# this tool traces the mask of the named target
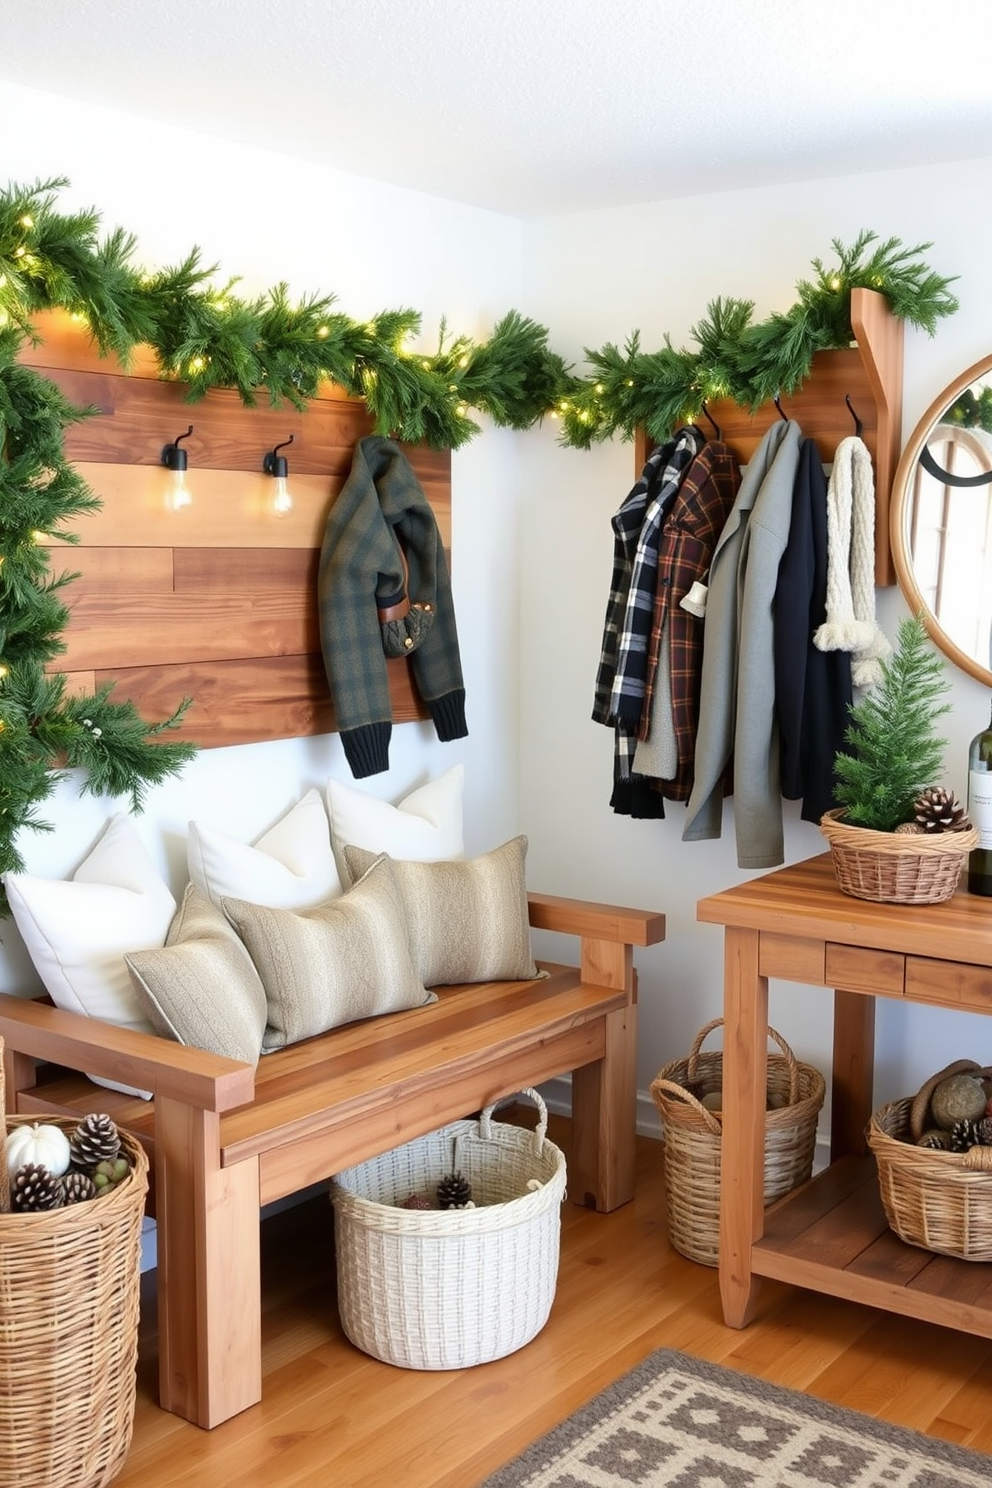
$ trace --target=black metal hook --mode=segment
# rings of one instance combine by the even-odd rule
[[[718,441],[722,439],[722,435],[720,427],[709,412],[706,401],[704,399],[701,406],[701,411],[715,432],[715,437]]]
[[[263,457],[263,470],[271,475],[285,478],[288,474],[288,463],[285,457],[279,455],[278,451],[293,444],[295,436],[291,434],[287,440],[278,444]]]
[[[171,444],[167,444],[162,450],[161,463],[171,470],[176,471],[185,471],[188,467],[188,456],[186,450],[180,447],[180,441],[192,434],[194,427],[192,423],[185,432],[177,436]]]
[[[851,402],[849,394],[845,394],[845,403],[854,421],[856,436],[861,439],[863,432],[863,422],[856,412]]]
[[[782,420],[788,422],[788,417],[782,407],[779,394],[776,394],[773,400],[775,406]]]

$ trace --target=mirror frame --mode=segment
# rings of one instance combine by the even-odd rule
[[[907,535],[909,523],[908,504],[915,468],[935,424],[960,395],[978,379],[992,375],[992,354],[975,363],[945,388],[933,401],[916,426],[900,458],[893,481],[890,506],[890,540],[892,557],[898,584],[913,614],[920,614],[931,639],[950,661],[987,687],[992,688],[992,671],[962,650],[943,630],[928,607],[915,580]]]

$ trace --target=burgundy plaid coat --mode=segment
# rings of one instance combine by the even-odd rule
[[[662,630],[669,626],[673,727],[679,756],[674,778],[657,783],[664,797],[679,801],[687,800],[692,788],[694,749],[698,717],[704,621],[679,607],[695,580],[705,580],[715,546],[734,502],[740,483],[740,473],[736,460],[725,443],[710,441],[697,453],[670,508],[661,536],[651,640],[648,660],[647,697],[638,738],[647,738]]]

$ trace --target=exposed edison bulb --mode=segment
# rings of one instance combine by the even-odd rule
[[[271,509],[276,515],[282,515],[291,511],[293,507],[293,500],[289,489],[287,477],[283,476],[275,476],[273,483],[273,490],[270,503]]]
[[[166,509],[172,512],[178,512],[192,505],[192,494],[187,483],[187,471],[185,467],[170,470],[167,480],[166,492],[164,500]]]
[[[295,435],[291,435],[287,440],[277,445],[263,457],[263,470],[273,478],[272,494],[269,499],[269,509],[276,515],[284,515],[293,509],[293,501],[288,484],[288,462],[286,457],[278,452],[294,442]]]
[[[192,495],[187,484],[188,457],[185,449],[181,447],[180,442],[194,432],[191,424],[187,431],[162,449],[161,461],[168,471],[164,500],[166,511],[179,512],[192,504]]]

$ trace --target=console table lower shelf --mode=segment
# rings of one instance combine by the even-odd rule
[[[846,1156],[765,1212],[764,1234],[751,1249],[751,1273],[992,1339],[992,1265],[938,1255],[901,1241],[888,1226],[881,1201],[874,1158]]]

